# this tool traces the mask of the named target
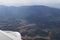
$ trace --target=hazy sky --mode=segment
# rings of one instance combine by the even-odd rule
[[[60,0],[0,0],[0,5],[39,5],[43,4],[44,5],[49,4],[60,3]]]

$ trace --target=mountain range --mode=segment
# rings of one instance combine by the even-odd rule
[[[43,5],[35,5],[35,6],[20,6],[20,7],[14,7],[14,6],[10,6],[9,8],[8,6],[0,6],[0,29],[2,29],[2,30],[14,30],[14,31],[18,31],[21,32],[22,35],[24,36],[24,35],[28,35],[28,36],[30,35],[31,36],[33,35],[33,36],[40,35],[40,36],[48,36],[48,32],[51,32],[51,37],[52,37],[52,40],[60,40],[60,38],[59,38],[60,36],[59,36],[60,34],[59,33],[60,33],[59,29],[60,30],[60,9],[57,9],[57,8],[52,8],[53,7],[43,6]],[[58,36],[56,37],[57,34]],[[59,35],[58,34],[59,34]]]

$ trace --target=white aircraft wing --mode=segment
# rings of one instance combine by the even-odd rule
[[[7,31],[1,31],[0,29],[0,40],[23,40],[21,38],[21,34],[19,32]]]

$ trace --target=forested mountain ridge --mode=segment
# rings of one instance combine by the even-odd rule
[[[51,32],[51,35],[50,35],[52,37],[52,40],[59,40],[59,36],[60,34],[59,33],[60,33],[59,29],[60,30],[60,9],[57,9],[57,8],[52,8],[47,6],[42,6],[42,5],[35,5],[35,6],[21,6],[21,7],[14,7],[14,6],[10,6],[9,8],[8,6],[0,6],[0,29],[2,29],[2,30],[14,30],[14,31],[18,31],[21,32],[22,36],[28,35],[29,36],[33,37],[33,36],[43,36],[43,37],[48,36],[48,33]],[[58,36],[56,37],[56,35]],[[59,35],[58,34],[59,34]],[[56,37],[56,38],[55,37]]]

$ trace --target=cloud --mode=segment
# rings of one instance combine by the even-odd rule
[[[54,3],[60,3],[60,0],[0,0],[0,4],[3,5],[33,5],[37,4],[37,5],[41,4],[45,4]]]

